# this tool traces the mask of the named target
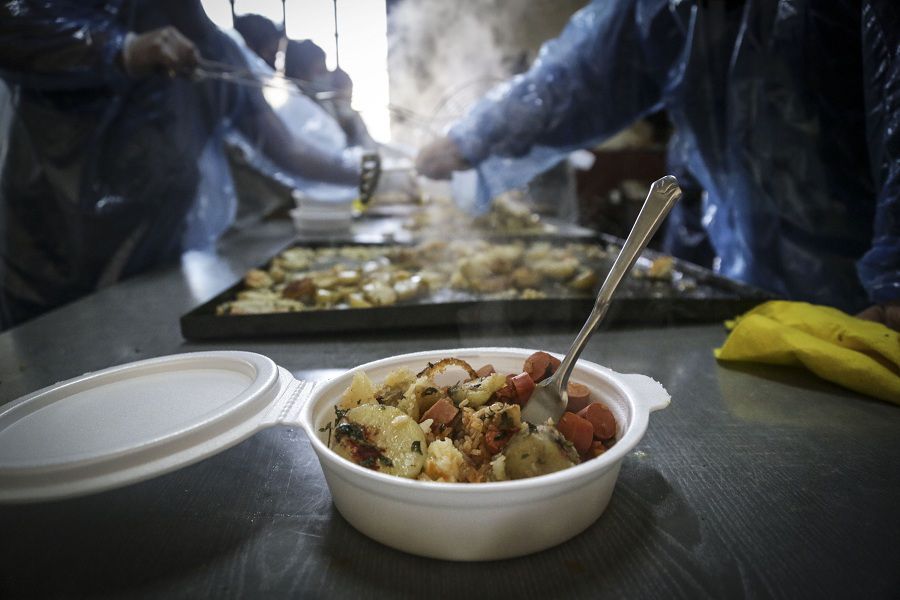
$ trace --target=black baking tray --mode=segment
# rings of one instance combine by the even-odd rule
[[[460,301],[435,301],[425,297],[389,306],[356,309],[338,308],[297,312],[244,315],[216,315],[217,305],[234,298],[244,287],[242,279],[227,289],[181,317],[180,324],[183,337],[190,340],[278,337],[311,334],[408,329],[441,326],[462,326],[505,323],[562,322],[581,323],[586,319],[594,304],[594,297],[576,297],[533,299],[472,299]],[[715,322],[731,318],[773,297],[767,292],[723,277],[696,265],[675,259],[674,270],[696,281],[697,287],[693,291],[680,293],[674,289],[665,290],[660,282],[630,277],[623,281],[611,305],[607,321],[618,323],[662,324]],[[315,248],[346,246],[395,246],[404,244],[369,243],[347,240],[307,241],[295,241],[285,248],[300,246]],[[547,241],[561,243],[591,241],[584,239],[545,238],[528,236],[520,239],[526,242]],[[614,244],[621,246],[622,240],[602,234],[593,236],[592,241],[604,246]],[[647,249],[641,257],[651,260],[662,255]]]

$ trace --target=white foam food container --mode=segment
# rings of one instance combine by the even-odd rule
[[[389,546],[423,556],[454,560],[492,560],[531,553],[563,542],[590,526],[607,507],[623,458],[635,447],[647,428],[650,412],[667,406],[671,399],[661,385],[645,375],[623,375],[587,361],[579,361],[571,377],[584,384],[614,412],[620,427],[617,444],[599,457],[563,471],[529,479],[477,484],[436,483],[405,479],[366,469],[340,457],[326,446],[327,434],[318,431],[334,418],[334,405],[357,371],[364,371],[376,382],[401,366],[418,372],[428,363],[453,356],[477,366],[490,363],[500,372],[519,372],[531,349],[476,348],[431,351],[395,356],[362,365],[320,385],[298,380],[265,356],[249,352],[217,351],[174,355],[116,366],[50,386],[0,407],[0,503],[22,503],[72,497],[124,486],[186,466],[228,448],[262,429],[282,425],[303,427],[318,458],[338,511],[359,531]]]

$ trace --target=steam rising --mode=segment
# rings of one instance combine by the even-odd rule
[[[389,19],[389,65],[391,85],[391,103],[415,113],[406,119],[394,113],[393,138],[402,143],[419,146],[443,131],[448,124],[465,114],[467,108],[496,84],[527,68],[536,55],[541,43],[557,34],[573,12],[585,4],[584,0],[463,0],[453,2],[440,2],[432,0],[405,0],[392,10]]]

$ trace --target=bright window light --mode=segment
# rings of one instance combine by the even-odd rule
[[[337,0],[339,53],[336,53],[334,31],[334,0],[288,0],[285,7],[288,37],[292,39],[310,39],[325,51],[327,68],[335,69],[339,55],[340,67],[350,75],[354,85],[353,107],[360,112],[374,138],[380,141],[390,141],[389,98],[387,64],[387,29],[385,0]],[[235,4],[236,14],[257,13],[280,25],[282,18],[282,4],[280,0],[238,0]],[[232,27],[230,0],[201,0],[206,13],[217,26],[227,30]]]

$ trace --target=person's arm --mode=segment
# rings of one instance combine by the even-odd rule
[[[304,178],[331,183],[350,185],[358,185],[360,177],[360,165],[351,155],[326,152],[319,147],[291,134],[268,104],[263,101],[255,101],[255,109],[243,111],[236,123],[239,130],[252,141],[256,143],[261,151],[276,164]]]
[[[55,0],[47,2],[11,2],[0,5],[0,69],[5,80],[28,87],[45,90],[86,88],[122,84],[128,76],[137,77],[160,71],[172,74],[189,72],[197,63],[199,55],[194,44],[173,27],[164,27],[140,34],[129,33],[113,10],[85,6],[77,1]]]
[[[453,171],[476,165],[489,156],[523,157],[536,145],[555,147],[584,146],[609,136],[655,108],[662,100],[661,82],[668,76],[668,67],[678,59],[684,36],[674,10],[663,0],[618,0],[614,2],[595,1],[574,15],[560,36],[546,43],[529,71],[498,87],[472,109],[466,117],[452,126],[446,137],[423,149],[417,162],[418,170],[428,176],[446,177]],[[654,49],[664,47],[670,50],[653,55]],[[646,43],[651,36],[654,44]]]
[[[889,0],[869,0],[863,3],[863,56],[868,145],[877,195],[872,247],[858,263],[858,271],[863,284],[874,305],[859,315],[888,324],[896,329],[900,329],[900,56],[896,53],[900,45],[900,6]]]

